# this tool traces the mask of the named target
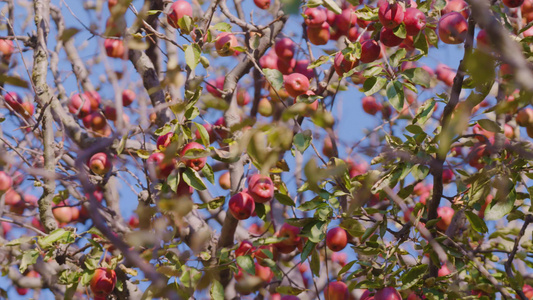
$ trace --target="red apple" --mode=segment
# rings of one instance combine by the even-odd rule
[[[276,237],[285,238],[285,239],[273,245],[281,252],[286,254],[290,253],[296,249],[301,240],[302,239],[298,236],[300,232],[300,228],[291,225],[287,223],[285,223],[276,234]]]
[[[172,27],[176,28],[180,28],[179,24],[179,20],[186,16],[193,18],[192,17],[193,14],[192,7],[188,2],[181,0],[175,2],[170,6],[170,10],[167,16],[167,21]]]
[[[91,128],[94,130],[100,130],[104,129],[107,125],[107,120],[104,115],[98,111],[93,112],[82,119],[83,123],[86,128]]]
[[[299,300],[301,299],[296,296],[292,295],[286,295],[280,298],[282,299],[279,300]],[[271,300],[275,300],[274,296],[272,294]]]
[[[132,91],[128,89],[127,89],[122,92],[122,102],[124,107],[127,107],[132,104],[136,97],[136,94]]]
[[[245,255],[252,255],[255,249],[255,248],[251,242],[247,240],[243,240],[235,251],[235,257],[237,257]]]
[[[515,8],[521,6],[524,2],[524,0],[502,0],[503,4],[508,7],[511,8]]]
[[[460,13],[456,12],[451,12],[441,17],[438,23],[438,35],[441,41],[447,44],[459,44],[464,42],[468,29],[468,24],[466,20]]]
[[[16,287],[16,290],[19,295],[23,296],[27,294],[29,290],[30,289],[26,288]]]
[[[55,218],[59,223],[69,223],[72,219],[72,211],[71,207],[65,206],[56,206],[52,211]]]
[[[274,185],[270,177],[265,175],[255,174],[248,178],[248,193],[251,195],[255,202],[262,203],[266,203],[273,199],[274,193]]]
[[[22,106],[23,100],[17,93],[13,92],[9,92],[4,95],[4,99],[7,104],[14,110],[18,112],[19,112],[22,110]]]
[[[222,139],[226,139],[227,138],[229,133],[227,129],[226,124],[224,117],[220,117],[213,125],[213,130],[216,135]]]
[[[393,30],[383,27],[380,34],[380,42],[384,45],[390,47],[394,47],[399,45],[405,40],[395,35]]]
[[[165,161],[165,155],[160,152],[156,152],[151,154],[147,161],[150,173],[153,177],[160,179],[166,179],[175,168],[175,159]]]
[[[374,297],[374,300],[402,300],[402,298],[398,291],[395,288],[391,287],[387,287],[377,291]]]
[[[116,115],[116,111],[115,107],[107,105],[107,106],[104,107],[104,114],[107,119],[112,121],[116,121],[117,117]]]
[[[324,296],[326,300],[345,300],[349,299],[349,291],[347,286],[344,282],[338,281],[333,281],[328,284],[324,289]]]
[[[468,19],[470,10],[469,12],[468,4],[463,0],[449,0],[446,5],[444,9],[441,11],[441,15],[443,15],[447,14],[451,12],[457,12],[461,14],[465,19]]]
[[[330,29],[330,25],[326,22],[325,22],[319,27],[308,27],[307,30],[307,36],[310,42],[315,45],[325,45],[331,38]]]
[[[260,68],[274,69],[278,69],[277,64],[278,58],[274,51],[269,51],[266,55],[262,56],[259,60],[259,65],[262,67]]]
[[[274,47],[275,52],[278,57],[279,58],[283,60],[289,60],[293,58],[294,57],[296,44],[294,43],[292,39],[288,38],[282,38],[278,40],[277,40]]]
[[[236,36],[231,33],[223,32],[218,34],[215,40],[215,46],[217,53],[221,56],[230,56],[234,55],[235,51],[235,47],[239,46],[238,45],[238,42]]]
[[[221,76],[213,80],[208,81],[208,84],[206,84],[206,90],[214,96],[219,98],[222,97],[222,92],[220,92],[224,90],[224,85],[225,77]]]
[[[260,264],[256,263],[255,266],[255,275],[257,276],[263,281],[267,283],[268,283],[273,279],[274,275],[273,271],[267,266],[261,266]]]
[[[335,57],[334,62],[334,67],[336,72],[339,76],[343,76],[344,73],[348,72],[357,66],[359,62],[357,59],[351,59],[350,57],[346,58],[342,52],[338,52]]]
[[[84,94],[74,94],[70,99],[68,104],[69,112],[73,114],[77,114],[79,117],[83,117],[91,113],[92,110],[91,103],[90,99]]]
[[[170,144],[172,140],[173,134],[174,136],[173,132],[169,132],[159,137],[158,136],[156,143],[156,148],[161,151],[164,151]]]
[[[454,174],[452,170],[447,168],[443,170],[442,179],[443,183],[446,184],[451,183],[454,177]]]
[[[453,81],[456,75],[456,72],[451,69],[451,68],[444,64],[438,64],[435,72],[437,76],[437,80],[438,79],[442,81],[448,86],[452,86],[453,85]]]
[[[410,7],[405,11],[404,22],[407,34],[408,35],[412,36],[416,36],[419,32],[425,28],[426,24],[426,17],[423,12],[422,12],[416,8]]]
[[[94,154],[90,159],[89,162],[89,167],[93,173],[97,174],[98,175],[104,175],[111,170],[112,166],[111,160],[107,154],[102,152]]]
[[[114,58],[124,58],[125,53],[125,49],[124,45],[123,40],[117,39],[107,39],[104,41],[104,45],[107,55],[108,56]]]
[[[533,299],[533,287],[527,284],[526,283],[523,287],[523,292],[528,299]]]
[[[328,231],[327,235],[326,236],[326,244],[328,248],[332,251],[337,252],[342,250],[346,247],[348,239],[347,233],[344,229],[340,227],[336,227]]]
[[[284,85],[286,90],[289,95],[295,98],[300,95],[304,94],[305,93],[309,90],[309,86],[310,84],[309,80],[305,75],[298,73],[293,73],[284,77]]]
[[[404,15],[405,9],[400,2],[389,3],[388,1],[381,1],[379,5],[378,14],[379,19],[383,26],[388,29],[393,29],[397,27],[401,24],[404,19]]]
[[[322,8],[318,7],[314,7],[312,8],[307,8],[304,12],[304,18],[305,22],[308,27],[321,27],[324,22],[326,22],[327,18],[327,12]]]
[[[128,223],[129,227],[134,229],[139,227],[139,219],[136,215],[132,215],[129,220]]]
[[[5,198],[4,200],[6,205],[10,205],[11,206],[15,205],[19,202],[22,201],[22,198],[20,194],[13,189],[11,188],[9,188],[5,193]]]
[[[4,222],[0,222],[1,224],[3,235],[5,238],[5,234],[6,235],[11,231],[12,227],[10,223]]]
[[[374,40],[367,40],[361,43],[361,52],[360,61],[364,63],[369,63],[374,61],[378,59],[380,55],[381,51],[381,47],[380,47],[379,43]]]
[[[4,171],[0,171],[0,192],[3,193],[10,189],[13,184],[13,181],[11,177],[5,172]]]
[[[375,115],[378,112],[382,110],[382,104],[378,103],[374,96],[367,96],[362,98],[362,104],[363,110],[367,113],[371,115]]]
[[[100,297],[104,297],[112,293],[115,287],[117,279],[116,275],[114,270],[105,268],[96,269],[92,278],[90,282],[90,286],[91,290],[96,296]]]
[[[261,265],[265,266],[266,264],[265,258],[266,259],[270,259],[270,258],[265,251],[271,252],[272,254],[273,260],[276,260],[278,255],[277,250],[273,244],[269,244],[271,245],[264,245],[259,247],[254,251],[253,255],[257,260],[257,262]]]
[[[334,24],[342,33],[346,33],[348,32],[350,28],[355,26],[357,22],[357,18],[356,14],[354,10],[350,8],[346,8],[348,9],[343,9],[341,14],[337,15],[336,15]]]
[[[519,126],[525,127],[529,125],[533,124],[533,109],[528,107],[526,107],[518,112],[518,113],[515,120]]]
[[[254,0],[255,5],[259,8],[264,10],[268,10],[270,6],[271,2],[271,0]]]
[[[14,45],[12,40],[0,39],[0,53],[1,53],[6,57],[10,57],[11,55],[14,51]]]
[[[443,277],[448,275],[452,273],[451,272],[448,268],[446,264],[443,264],[441,268],[438,271],[438,275],[439,277]]]
[[[232,215],[238,220],[243,220],[247,219],[254,213],[255,207],[255,203],[252,197],[248,193],[244,192],[239,192],[231,197],[229,204],[229,210]]]
[[[239,106],[244,106],[250,103],[251,99],[251,97],[249,93],[245,90],[243,89],[239,89],[237,92],[237,102]]]
[[[180,181],[177,187],[176,194],[179,197],[191,197],[194,192],[194,188],[188,185],[185,181],[186,180],[180,180]],[[181,178],[183,178],[182,175]]]
[[[181,158],[182,157],[187,156],[193,156],[197,153],[200,152],[204,152],[202,151],[206,149],[205,148],[204,146],[196,142],[190,142],[183,147],[180,153]],[[205,166],[207,159],[207,157],[198,157],[196,158],[185,158],[184,162],[186,166],[191,168],[195,170],[195,171],[199,171]]]
[[[305,60],[307,59],[303,60],[300,60],[296,61],[296,63],[294,67],[294,72],[299,73],[304,75],[309,79],[311,80],[314,76],[314,72],[313,69],[308,69],[309,64],[309,60]]]
[[[454,210],[450,207],[439,207],[437,210],[438,217],[442,218],[437,222],[437,228],[442,231],[446,231],[446,230],[449,226],[451,224],[454,213]]]

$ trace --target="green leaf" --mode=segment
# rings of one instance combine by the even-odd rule
[[[224,205],[225,201],[225,197],[224,196],[220,196],[213,199],[207,203],[205,203],[198,205],[198,208],[202,209],[205,208],[212,210],[216,209]]]
[[[342,11],[341,9],[335,1],[331,0],[324,0],[323,2],[323,6],[327,8],[329,10],[333,12],[338,15],[342,13]]]
[[[210,138],[206,128],[200,124],[195,122],[192,123],[194,123],[196,128],[200,135],[201,141],[202,139],[202,144],[207,147],[210,145]]]
[[[404,71],[403,74],[407,79],[415,84],[419,85],[423,87],[428,88],[430,84],[430,79],[431,79],[429,74],[425,69],[421,68],[412,68]]]
[[[312,8],[317,7],[323,4],[323,1],[321,0],[309,0],[307,3],[307,7]]]
[[[274,195],[275,199],[279,201],[281,204],[289,206],[295,206],[295,203],[292,198],[287,195],[277,192]]]
[[[400,38],[405,39],[407,35],[406,30],[404,23],[401,23],[400,25],[396,27],[393,31],[394,35]],[[402,50],[403,50],[405,51],[406,50],[402,48]]]
[[[212,283],[210,290],[210,293],[211,299],[216,300],[224,300],[224,289],[222,285],[219,281],[215,280]]]
[[[243,256],[238,256],[236,259],[237,264],[245,271],[250,274],[255,275],[255,265],[253,260],[251,256],[247,255],[241,255]]]
[[[410,268],[406,273],[403,274],[401,278],[402,284],[402,289],[408,289],[412,287],[419,281],[424,278],[423,277],[424,273],[425,274],[428,267],[428,265],[424,264]]]
[[[33,250],[26,251],[23,255],[21,260],[19,269],[21,273],[24,273],[29,265],[32,265],[36,263],[37,259],[39,256],[39,251],[35,249],[31,249]]]
[[[308,69],[313,69],[321,65],[330,61],[330,56],[322,55],[317,59],[309,64]]]
[[[190,168],[186,168],[184,172],[183,173],[183,178],[186,183],[190,186],[197,190],[202,191],[206,189],[206,187],[203,181],[198,173],[194,170]]]
[[[470,211],[465,211],[465,214],[467,218],[472,226],[472,228],[478,232],[483,233],[487,233],[488,229],[484,221],[476,214]]]
[[[167,184],[173,192],[177,192],[177,188],[179,184],[180,180],[180,174],[177,172],[172,172],[167,178]]]
[[[508,197],[505,199],[497,202],[492,206],[487,208],[485,212],[485,219],[489,221],[498,220],[499,220],[505,216],[510,212],[511,212],[514,206],[514,198],[512,197]]]
[[[407,51],[403,48],[401,48],[398,50],[390,56],[390,63],[393,68],[395,68],[399,66],[402,59],[405,58]]]
[[[435,99],[431,98],[427,100],[418,108],[417,113],[414,119],[413,118],[413,123],[417,123],[421,125],[425,124],[427,121],[431,116],[434,111],[434,108],[436,104]]]
[[[280,71],[273,69],[263,69],[263,73],[264,73],[268,81],[276,91],[282,89],[284,85],[283,75]]]
[[[309,147],[312,140],[312,132],[308,129],[300,133],[297,133],[293,138],[293,143],[295,147],[298,151],[302,153]]]
[[[348,263],[344,266],[342,267],[340,271],[339,271],[337,276],[340,276],[345,273],[357,262],[356,260],[352,260],[352,261]]]
[[[214,29],[218,31],[225,32],[231,32],[232,27],[231,24],[230,24],[223,22],[219,22],[213,26],[213,30]]]
[[[206,163],[204,167],[201,169],[202,173],[207,180],[212,184],[214,184],[215,183],[214,178],[214,172],[212,168],[209,164]]]
[[[185,271],[183,273],[180,278],[180,283],[181,281],[182,285],[186,287],[191,288],[195,287],[201,278],[202,273],[198,270],[194,268],[187,267]]]
[[[187,66],[192,70],[195,70],[196,66],[198,65],[201,54],[201,50],[199,46],[195,43],[193,43],[186,48],[185,53],[185,58]]]
[[[64,243],[73,243],[75,240],[74,235],[73,233],[62,228],[58,228],[45,237],[41,237],[38,239],[38,243],[40,247],[46,249],[52,245],[54,243],[61,240]]]
[[[428,42],[424,33],[422,32],[421,32],[415,37],[414,44],[415,48],[421,51],[422,54],[427,54],[429,50],[428,43]]]
[[[300,289],[290,286],[279,286],[276,288],[276,292],[277,292],[284,295],[298,295],[304,291],[305,291],[304,289]]]
[[[8,242],[5,246],[15,246],[23,244],[25,244],[31,241],[34,237],[24,236],[23,236],[19,238]]]
[[[313,274],[318,277],[320,274],[320,257],[317,250],[316,249],[312,251],[312,253],[310,263],[310,268]]]
[[[487,119],[482,119],[477,121],[477,123],[484,129],[488,131],[497,133],[502,132],[501,127],[494,121]]]
[[[117,155],[123,154],[122,153],[125,148],[128,137],[128,135],[127,133],[123,135],[120,141],[116,151],[117,151]]]
[[[366,96],[370,96],[370,95],[374,94],[383,88],[387,83],[387,82],[386,78],[380,77],[371,77],[367,79],[366,79],[363,85],[363,89]]]
[[[392,81],[387,84],[386,92],[388,99],[390,103],[397,111],[401,111],[404,107],[404,93],[402,84],[398,81]]]

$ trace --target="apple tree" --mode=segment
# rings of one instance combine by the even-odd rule
[[[47,299],[369,299],[533,299],[532,187],[533,89],[533,0],[387,0],[359,2],[355,0],[233,0],[196,1],[130,0],[4,0],[0,2],[0,259],[0,297],[14,299],[28,297]]]

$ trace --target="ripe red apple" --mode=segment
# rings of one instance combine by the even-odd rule
[[[468,19],[470,11],[469,12],[468,4],[463,0],[449,0],[446,5],[444,9],[441,11],[441,15],[443,15],[447,14],[451,12],[457,12],[461,14],[465,19]]]
[[[239,89],[237,92],[237,102],[239,106],[244,106],[250,103],[251,99],[251,97],[249,93],[245,90],[243,89]]]
[[[71,207],[65,206],[56,206],[52,211],[55,218],[59,223],[69,223],[72,219],[72,212]]]
[[[12,206],[17,204],[18,202],[22,201],[22,198],[20,194],[16,192],[13,188],[9,188],[5,193],[5,204],[8,205]]]
[[[388,47],[394,47],[399,45],[405,40],[395,35],[393,30],[383,27],[380,34],[380,42],[384,45]]]
[[[273,106],[271,102],[268,98],[261,98],[258,104],[258,113],[263,116],[265,117],[269,117],[272,116],[273,112]]]
[[[527,284],[526,283],[523,287],[523,292],[528,299],[532,299],[533,297],[533,287]]]
[[[459,44],[464,42],[468,29],[468,24],[466,20],[460,13],[456,12],[451,12],[441,17],[438,23],[438,35],[441,41],[447,44]]]
[[[327,135],[324,139],[324,143],[322,148],[322,152],[326,157],[330,158],[334,157],[335,153],[334,154],[333,144],[331,138],[328,136]]]
[[[287,75],[293,73],[296,65],[296,60],[294,59],[282,60],[284,59],[277,58],[277,62],[276,64],[278,69],[283,75]]]
[[[454,174],[452,170],[447,168],[443,170],[442,179],[443,183],[446,184],[451,183],[454,177]]]
[[[374,297],[374,300],[402,300],[402,298],[398,291],[395,288],[391,287],[387,287],[377,291]]]
[[[502,0],[503,4],[508,7],[511,8],[515,8],[521,6],[524,2],[524,0]]]
[[[305,60],[300,60],[296,61],[296,63],[294,67],[294,72],[299,73],[304,75],[309,79],[311,80],[314,76],[314,72],[313,69],[308,69],[309,64],[309,60],[303,59]]]
[[[334,62],[334,67],[336,72],[339,76],[343,76],[344,73],[348,72],[357,66],[359,62],[357,59],[350,59],[350,57],[346,58],[342,52],[338,52],[335,57]]]
[[[12,40],[0,39],[0,53],[1,53],[6,57],[10,57],[11,55],[14,51],[14,45]]]
[[[454,213],[454,210],[450,207],[439,207],[437,210],[438,217],[442,218],[437,223],[437,228],[442,231],[446,231],[446,230],[449,226],[451,224]]]
[[[326,244],[328,248],[332,251],[337,252],[342,250],[346,247],[348,240],[348,236],[346,232],[343,228],[340,227],[336,227],[328,231],[327,235],[326,236]]]
[[[370,39],[365,41],[361,43],[361,52],[360,61],[364,63],[369,63],[374,61],[378,59],[379,57],[381,52],[381,48],[378,42],[375,41]]]
[[[161,151],[163,151],[170,145],[173,135],[174,135],[173,132],[170,132],[158,137],[156,143],[156,148]]]
[[[259,8],[264,10],[268,10],[270,6],[271,2],[271,0],[254,0],[255,5]]]
[[[266,266],[261,266],[260,264],[256,263],[255,266],[255,275],[259,277],[260,279],[266,283],[268,283],[273,279],[274,275],[274,274],[270,267]]]
[[[252,197],[248,193],[244,192],[239,192],[231,197],[228,207],[231,214],[238,220],[243,220],[247,219],[254,213],[255,207],[255,203]]]
[[[124,58],[125,53],[125,49],[124,45],[123,40],[117,39],[107,39],[104,41],[104,45],[107,55],[108,56],[114,58]]]
[[[226,123],[224,117],[221,117],[213,124],[214,126],[213,130],[216,135],[222,139],[226,139],[227,138],[229,133],[227,129],[226,128]]]
[[[301,240],[302,239],[298,236],[300,232],[300,228],[291,225],[287,223],[285,223],[276,234],[276,237],[285,238],[285,239],[273,245],[281,252],[286,254],[290,253],[296,249]]]
[[[230,173],[228,172],[224,172],[219,178],[219,184],[221,188],[225,190],[229,190],[231,188],[230,179]]]
[[[298,73],[292,73],[292,74],[284,76],[284,85],[286,90],[289,95],[295,98],[300,95],[304,94],[305,93],[309,90],[309,86],[310,84],[309,80],[305,75]]]
[[[234,55],[236,50],[234,48],[238,46],[238,42],[236,37],[231,33],[225,32],[223,32],[218,34],[215,40],[215,46],[217,53],[221,56],[230,56]]]
[[[533,109],[528,107],[526,107],[518,112],[518,113],[515,120],[519,126],[525,127],[529,125],[533,124]]]
[[[107,125],[107,120],[103,114],[102,116],[102,113],[98,111],[95,111],[90,114],[86,116],[82,119],[83,123],[86,128],[91,128],[94,130],[100,130],[104,129]]]
[[[19,295],[23,296],[27,294],[29,290],[28,288],[16,287],[16,290]]]
[[[269,51],[266,55],[262,56],[259,60],[259,65],[262,67],[260,68],[274,69],[278,69],[277,64],[278,58],[274,51]]]
[[[166,179],[175,168],[175,160],[173,159],[165,162],[165,155],[160,152],[155,152],[150,155],[147,161],[150,173],[154,177],[160,179]]]
[[[103,268],[96,269],[92,278],[90,282],[90,286],[91,290],[96,296],[101,297],[105,297],[110,294],[114,290],[117,280],[115,271],[111,269]]]
[[[354,10],[350,8],[347,8],[342,10],[341,14],[337,15],[336,14],[335,20],[333,25],[334,25],[343,33],[347,33],[350,28],[355,26],[357,22],[357,16]]]
[[[183,147],[180,153],[180,156],[193,155],[193,157],[196,153],[200,152],[204,152],[202,151],[206,149],[204,146],[196,142],[190,142]],[[195,170],[195,171],[199,171],[205,166],[207,159],[207,157],[200,157],[196,158],[186,158],[184,161],[185,165]]]
[[[448,268],[446,264],[443,264],[441,268],[438,271],[438,275],[439,277],[443,277],[448,275],[452,273],[451,272]]]
[[[13,184],[13,181],[11,177],[6,172],[2,171],[0,171],[0,191],[2,194],[10,189]]]
[[[84,94],[74,94],[70,99],[68,104],[69,112],[73,114],[77,114],[78,116],[79,117],[83,117],[91,113],[92,109],[91,106],[91,102],[89,98]]]
[[[176,28],[180,28],[179,24],[179,20],[183,18],[185,16],[191,17],[191,19],[193,14],[192,9],[192,7],[188,2],[181,0],[175,2],[170,6],[170,10],[167,16],[167,21],[172,27]]]
[[[253,255],[257,260],[257,262],[261,265],[265,266],[266,264],[266,259],[270,259],[270,258],[265,251],[268,251],[272,253],[273,260],[276,260],[278,256],[277,250],[273,244],[269,244],[271,245],[264,245],[259,247],[254,251]]]
[[[2,229],[3,235],[4,237],[11,231],[12,227],[10,223],[4,222],[0,222]]]
[[[404,22],[407,34],[408,35],[412,36],[416,36],[419,32],[425,28],[426,24],[426,17],[423,12],[422,12],[416,8],[410,7],[405,11]]]
[[[176,194],[179,197],[191,197],[194,192],[194,188],[188,185],[185,181],[186,180],[180,180],[180,181],[177,187]]]
[[[344,282],[338,281],[331,281],[324,289],[324,296],[326,300],[344,300],[349,299],[349,291],[347,286]]]
[[[375,115],[378,112],[382,110],[383,106],[379,103],[377,101],[374,96],[367,96],[362,98],[362,104],[363,110],[367,113],[371,115]]]
[[[7,104],[14,110],[18,112],[19,112],[22,110],[22,106],[23,100],[17,93],[13,92],[9,92],[4,95],[4,99]]]
[[[324,22],[326,22],[327,18],[327,12],[322,8],[318,7],[314,7],[312,8],[307,8],[304,12],[304,19],[307,26],[312,27],[321,27]]]
[[[346,35],[347,38],[352,42],[357,42],[359,38],[359,32],[357,27],[351,27],[348,31]]]
[[[116,111],[115,107],[108,105],[104,107],[104,115],[107,119],[112,121],[116,121],[117,117],[116,115]]]
[[[129,220],[128,223],[129,227],[135,229],[139,227],[139,220],[138,216],[134,215],[132,215]]]
[[[405,11],[404,7],[398,2],[390,3],[387,1],[381,1],[379,5],[378,14],[379,19],[383,26],[388,29],[393,29],[397,27],[401,24],[404,19],[404,15]]]
[[[206,90],[214,96],[219,98],[222,97],[222,92],[220,92],[224,90],[224,84],[225,78],[224,76],[220,76],[213,80],[208,81],[208,84],[206,84]]]
[[[295,53],[295,49],[296,45],[292,39],[286,37],[280,39],[276,41],[274,48],[275,52],[278,57],[279,58],[283,60],[289,60],[293,58]]]
[[[243,240],[239,245],[239,246],[235,251],[235,257],[237,257],[245,255],[252,255],[255,249],[255,248],[251,242],[247,240]]]
[[[127,89],[122,92],[122,102],[124,107],[127,107],[132,104],[136,97],[136,94],[132,91],[128,89]]]
[[[325,45],[331,38],[330,29],[330,25],[326,22],[325,22],[319,27],[308,27],[306,31],[307,32],[307,36],[310,42],[315,45]]]
[[[270,177],[265,175],[255,174],[248,178],[248,193],[251,195],[255,202],[262,203],[266,203],[273,199],[274,193],[274,185]]]
[[[89,162],[89,167],[93,173],[97,174],[98,175],[104,175],[111,170],[112,166],[111,160],[107,154],[102,152],[94,154],[90,159]]]
[[[451,68],[444,64],[438,64],[435,71],[437,78],[438,79],[444,82],[447,86],[451,86],[453,85],[453,81],[456,75],[456,72],[451,69]]]
[[[292,295],[286,295],[280,298],[282,299],[279,300],[299,300],[301,299],[296,296]],[[272,294],[271,300],[275,300],[273,295]]]

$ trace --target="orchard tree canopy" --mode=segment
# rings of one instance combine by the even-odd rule
[[[533,107],[533,0],[308,0],[215,0],[211,1],[167,0],[1,0],[0,5],[0,213],[0,299],[258,299],[395,300],[406,299],[533,299],[533,184]]]

